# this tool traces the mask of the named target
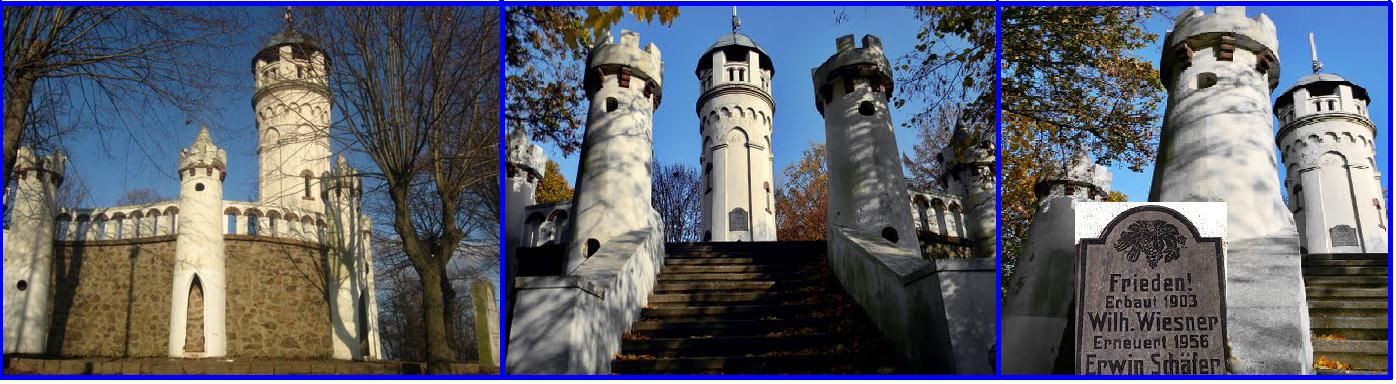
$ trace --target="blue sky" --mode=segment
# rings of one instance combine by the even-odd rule
[[[1390,182],[1391,115],[1390,74],[1387,61],[1391,54],[1386,7],[1249,6],[1246,11],[1251,18],[1263,12],[1270,17],[1277,27],[1281,68],[1281,78],[1272,99],[1291,86],[1301,77],[1311,74],[1307,35],[1314,32],[1320,60],[1325,66],[1324,72],[1338,74],[1367,89],[1373,100],[1368,113],[1380,131],[1376,134],[1377,162],[1384,181]],[[1130,201],[1147,201],[1153,173],[1151,165],[1136,174],[1123,167],[1113,167],[1114,179],[1113,189],[1126,193]],[[1137,56],[1157,64],[1162,43],[1156,42],[1148,47],[1136,52]],[[1150,30],[1162,36],[1172,25],[1172,19],[1158,18],[1151,23]],[[1187,7],[1168,8],[1169,15],[1177,15]],[[1213,7],[1200,7],[1207,13],[1215,12]],[[1164,110],[1160,107],[1160,120]]]
[[[796,161],[811,142],[824,142],[824,121],[815,108],[810,69],[818,66],[835,52],[835,38],[849,34],[872,34],[881,38],[886,55],[893,61],[914,48],[918,26],[909,9],[902,7],[830,7],[791,6],[787,7],[738,7],[743,33],[755,40],[772,58],[776,73],[771,85],[776,105],[772,142],[777,176],[789,164]],[[731,6],[695,6],[682,8],[672,27],[638,22],[628,17],[612,30],[617,37],[621,29],[635,31],[641,34],[641,44],[655,43],[661,51],[665,66],[663,103],[654,115],[654,133],[655,161],[667,163],[680,162],[697,167],[701,139],[694,107],[698,96],[698,81],[693,72],[701,55],[718,37],[731,31]],[[914,130],[899,126],[910,113],[924,107],[918,103],[909,103],[906,107],[892,111],[901,152],[910,153],[915,136]],[[549,157],[558,162],[569,182],[575,182],[578,154],[564,158],[556,148],[544,145]],[[834,15],[842,10],[848,18],[836,24]]]

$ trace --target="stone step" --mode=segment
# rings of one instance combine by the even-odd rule
[[[1388,307],[1388,303],[1384,301],[1359,301],[1337,300],[1311,300],[1307,302],[1310,309],[1376,309],[1385,311]]]
[[[801,269],[792,265],[666,265],[662,271],[663,274],[694,273],[785,273],[797,271]]]
[[[684,243],[665,243],[665,250],[671,250],[701,252],[708,252],[730,250],[760,252],[773,252],[793,250],[825,250],[828,244],[823,241],[776,241],[774,242],[706,242]]]
[[[1355,288],[1333,287],[1306,287],[1307,296],[1311,298],[1335,298],[1339,297],[1354,298],[1369,298],[1373,299],[1382,298],[1386,298],[1388,291],[1386,288]]]
[[[654,294],[650,296],[649,303],[657,306],[681,304],[707,304],[730,303],[765,304],[774,304],[805,299],[816,292],[789,291],[785,292],[773,291],[748,291],[744,292],[713,292],[691,293],[674,293]]]
[[[1316,369],[1315,372],[1318,375],[1385,375],[1388,373],[1384,370],[1363,371],[1359,370],[1346,370],[1324,369]]]
[[[321,359],[317,360],[252,358],[204,359],[146,358],[141,357],[123,358],[74,358],[43,356],[29,357],[6,355],[4,359],[4,375],[180,375],[277,374],[374,374],[387,375],[422,374],[426,372],[425,363],[394,361],[353,361]],[[452,374],[498,374],[496,369],[475,363],[450,363],[448,367]]]
[[[766,273],[762,272],[744,273],[670,273],[667,270],[658,276],[658,281],[662,282],[673,281],[769,281],[791,282],[816,280],[809,274],[787,273]]]
[[[1382,316],[1376,317],[1310,317],[1310,327],[1315,330],[1324,329],[1387,329],[1388,325],[1387,317],[1384,313]]]
[[[1378,329],[1346,328],[1311,328],[1311,332],[1315,337],[1322,336],[1335,336],[1347,340],[1374,341],[1385,341],[1389,339],[1388,330],[1384,328]]]
[[[793,266],[814,265],[827,263],[827,259],[821,255],[800,255],[800,257],[788,256],[773,256],[766,254],[738,254],[716,253],[699,253],[689,254],[668,252],[665,258],[666,266],[671,265],[788,265]],[[690,264],[694,262],[686,260],[708,260],[708,264]],[[672,261],[680,261],[679,264],[673,264]]]
[[[835,319],[827,318],[782,319],[780,320],[760,319],[712,321],[688,319],[680,319],[660,321],[649,320],[636,322],[631,329],[631,333],[657,338],[704,336],[756,336],[796,329],[808,328],[817,331],[828,331],[833,324]]]
[[[678,266],[751,266],[756,265],[755,259],[749,257],[743,258],[734,257],[717,259],[709,258],[677,258],[666,256],[665,263],[665,270]]]
[[[1389,281],[1385,275],[1379,276],[1304,276],[1305,286],[1347,286],[1351,288],[1381,288],[1386,287]]]
[[[790,305],[731,305],[646,308],[642,310],[642,317],[660,319],[677,317],[684,318],[716,317],[730,319],[788,318],[829,307],[825,305],[792,304]]]
[[[1325,353],[1314,352],[1315,360],[1324,357],[1342,363],[1350,365],[1352,370],[1385,370],[1388,366],[1388,357],[1385,353],[1381,354],[1356,353],[1334,352],[1323,352]]]
[[[806,373],[816,373],[852,369],[855,357],[850,354],[820,353],[807,354],[770,356],[745,356],[699,357],[645,359],[632,360],[618,359],[612,362],[612,373],[716,373],[721,374],[744,373],[777,374]]]
[[[811,280],[799,281],[780,281],[766,280],[738,281],[677,281],[661,280],[656,283],[654,293],[694,293],[720,291],[777,291],[781,292],[798,291],[812,291],[823,290],[824,282]]]
[[[1385,276],[1387,272],[1386,266],[1378,267],[1342,266],[1340,267],[1303,267],[1303,276]]]
[[[1309,254],[1301,256],[1303,261],[1324,260],[1381,260],[1385,261],[1390,259],[1390,255],[1383,253],[1346,253],[1342,254]]]
[[[1309,313],[1311,317],[1379,317],[1387,313],[1387,303],[1383,301],[1329,300],[1313,300],[1308,302],[1309,306]]]
[[[661,338],[634,340],[623,340],[622,349],[626,354],[639,355],[648,355],[658,357],[709,357],[743,355],[758,355],[781,351],[798,351],[836,343],[837,336],[825,334],[808,334],[810,335],[736,336],[683,338]]]
[[[1313,349],[1316,354],[1321,353],[1349,353],[1372,354],[1386,354],[1388,350],[1388,341],[1350,340],[1328,340],[1316,339],[1312,341]]]
[[[1386,267],[1389,261],[1385,259],[1315,259],[1313,260],[1306,260],[1302,261],[1302,267]]]

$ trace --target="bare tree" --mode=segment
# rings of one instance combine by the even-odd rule
[[[700,241],[702,232],[700,227],[701,201],[704,192],[698,169],[693,166],[688,166],[678,163],[657,163],[652,178],[652,205],[661,216],[664,223],[664,230],[667,242],[691,242]]]
[[[498,222],[498,42],[497,7],[345,7],[329,9],[312,9],[306,18],[311,34],[319,39],[331,62],[330,83],[336,109],[343,115],[336,123],[347,145],[369,157],[377,168],[363,175],[379,183],[378,193],[385,193],[391,209],[382,210],[412,271],[420,281],[423,337],[429,373],[446,373],[455,357],[448,325],[456,316],[454,292],[446,273],[468,235],[497,241],[497,230],[472,231],[471,224]]]
[[[116,206],[135,205],[147,204],[167,200],[152,188],[142,188],[128,191],[119,198],[116,203]]]
[[[5,7],[4,110],[4,179],[9,180],[18,147],[37,125],[29,120],[35,111],[67,105],[79,106],[92,114],[103,112],[104,118],[91,122],[100,128],[124,127],[140,126],[149,131],[158,126],[161,117],[149,113],[157,106],[170,106],[191,117],[209,109],[207,93],[220,88],[219,79],[227,79],[230,72],[215,64],[213,53],[232,45],[237,32],[247,29],[238,22],[248,18],[236,16],[242,11],[179,7],[73,7],[28,6]],[[54,119],[72,118],[73,113],[39,115]],[[142,124],[132,124],[127,118],[137,119]],[[40,124],[54,129],[60,124]]]

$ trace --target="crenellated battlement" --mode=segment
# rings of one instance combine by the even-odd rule
[[[1280,64],[1278,58],[1279,46],[1274,23],[1264,13],[1249,19],[1244,6],[1218,6],[1215,13],[1209,14],[1194,6],[1181,14],[1175,21],[1173,30],[1167,33],[1160,68],[1160,74],[1164,84],[1171,89],[1175,81],[1174,77],[1192,65],[1198,52],[1210,52],[1209,61],[1222,62],[1237,61],[1237,49],[1252,55],[1254,59],[1244,59],[1245,63],[1258,72],[1267,76],[1271,91],[1279,84]]]
[[[613,43],[612,37],[608,34],[606,42],[594,46],[588,56],[584,82],[585,91],[589,97],[604,85],[607,76],[618,76],[617,83],[622,88],[640,89],[646,97],[652,98],[654,108],[658,108],[662,95],[663,64],[660,51],[655,44],[651,43],[641,49],[639,45],[639,33],[622,30],[620,44]]]
[[[227,156],[224,150],[214,145],[206,127],[202,127],[192,146],[180,152],[179,169],[181,179],[187,176],[197,176],[200,170],[204,171],[205,176],[212,176],[214,170],[218,170],[218,178],[221,182],[226,176],[226,168]]]
[[[507,145],[506,162],[507,175],[511,178],[522,177],[526,178],[531,182],[535,182],[541,179],[545,170],[547,159],[542,147],[530,141],[525,131],[521,128],[517,128],[509,134]]]
[[[864,84],[872,88],[873,92],[880,94],[885,99],[890,98],[894,88],[891,66],[883,51],[880,39],[873,35],[863,35],[861,49],[855,45],[854,35],[845,35],[836,39],[837,52],[818,67],[811,70],[816,92],[815,104],[818,111],[823,115],[825,104],[831,101],[836,94],[834,84],[839,83],[843,84],[842,93],[851,93],[857,84]]]
[[[29,147],[20,147],[17,151],[15,167],[13,171],[17,180],[25,180],[30,177],[35,177],[41,181],[51,181],[55,186],[63,183],[66,166],[66,154],[60,150],[46,156],[38,156]]]

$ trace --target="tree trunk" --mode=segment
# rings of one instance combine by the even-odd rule
[[[4,170],[3,181],[7,184],[11,177],[27,116],[28,108],[32,101],[33,90],[36,82],[36,76],[26,73],[22,73],[17,75],[12,84],[7,81],[4,105]]]
[[[445,319],[445,303],[441,284],[444,279],[444,269],[433,263],[425,263],[415,266],[422,282],[422,291],[423,320],[426,333],[425,341],[426,345],[428,374],[450,374],[450,365],[454,357],[450,347]]]

